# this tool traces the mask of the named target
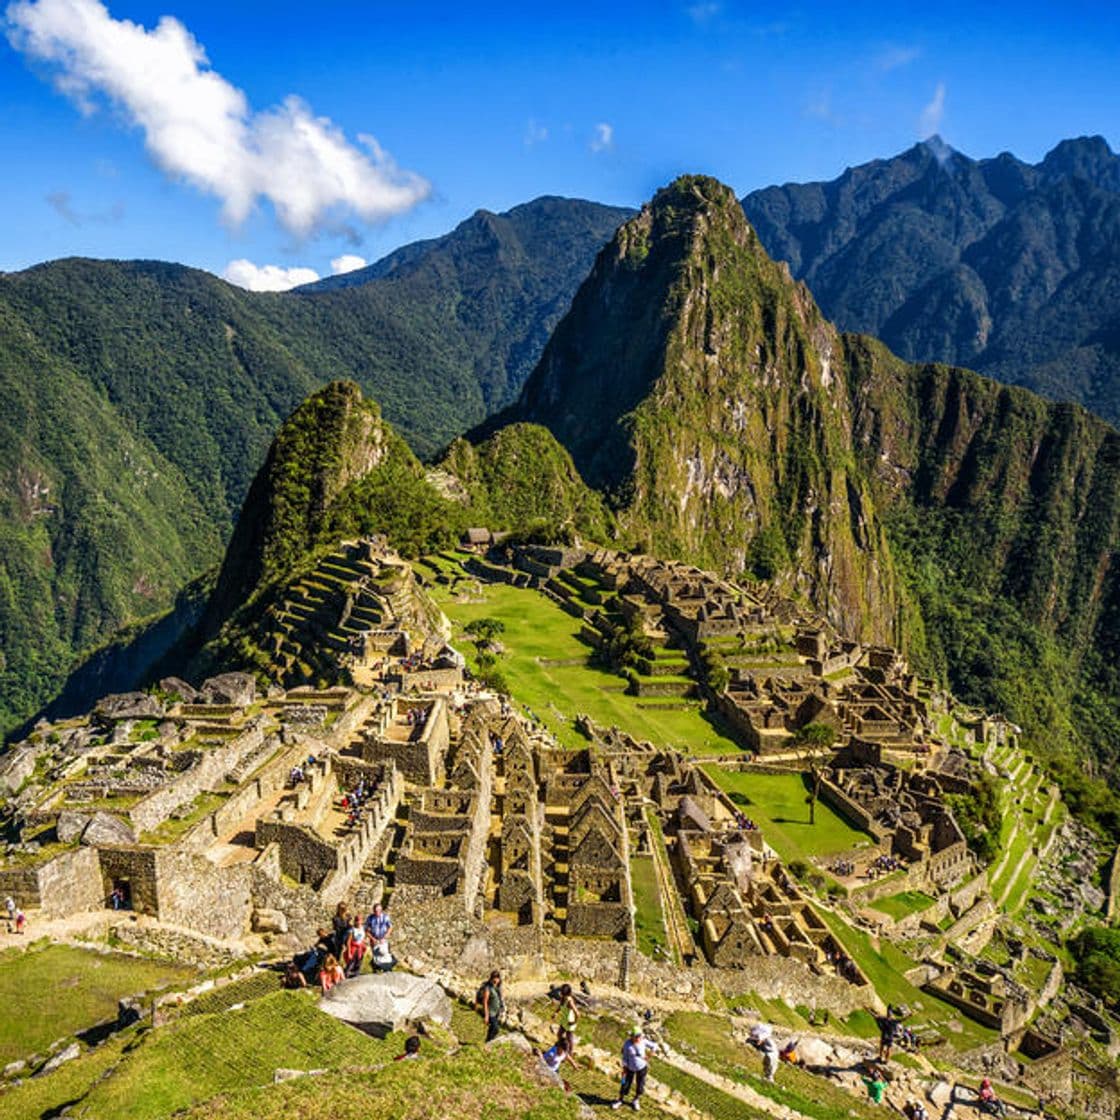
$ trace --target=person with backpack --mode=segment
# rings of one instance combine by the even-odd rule
[[[878,1024],[880,1031],[879,1054],[879,1061],[883,1063],[889,1062],[892,1049],[899,1039],[902,1025],[900,1019],[896,1017],[896,1010],[888,1005],[886,1014],[878,1018]]]
[[[622,1068],[619,1097],[610,1107],[614,1110],[620,1109],[625,1102],[626,1093],[633,1087],[635,1092],[630,1107],[635,1111],[640,1111],[640,1098],[644,1094],[649,1065],[646,1055],[648,1051],[660,1049],[657,1044],[644,1036],[643,1028],[636,1023],[623,1045],[621,1054]]]
[[[574,1059],[574,1046],[575,1042],[574,1029],[579,1017],[579,1013],[570,984],[564,982],[559,991],[559,1003],[557,1011],[557,1016],[559,1027],[558,1041],[564,1046],[568,1057],[571,1061],[573,1068],[577,1068]]]
[[[487,1027],[485,1040],[487,1044],[497,1037],[504,1012],[504,1003],[501,992],[501,976],[499,970],[494,970],[487,981],[480,987],[476,995],[475,1005]]]
[[[752,1028],[749,1035],[749,1042],[756,1050],[760,1051],[763,1057],[763,1074],[767,1081],[774,1082],[779,1060],[779,1048],[769,1025],[760,1023]]]

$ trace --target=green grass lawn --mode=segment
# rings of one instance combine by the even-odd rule
[[[634,917],[637,948],[648,956],[653,957],[655,945],[663,950],[667,949],[667,939],[655,866],[651,856],[636,856],[631,861],[631,883],[635,913]]]
[[[143,1036],[135,1047],[128,1048],[112,1073],[92,1087],[82,1101],[80,1114],[94,1120],[155,1120],[222,1093],[238,1092],[272,1082],[276,1068],[331,1069],[380,1063],[391,1059],[403,1047],[403,1035],[377,1041],[319,1011],[311,993],[282,991],[251,1002],[242,1010],[229,1010],[213,1015],[190,1016]]]
[[[807,863],[818,857],[823,859],[871,842],[868,834],[854,828],[819,799],[815,806],[815,824],[809,824],[806,788],[799,774],[768,774],[732,771],[716,765],[708,765],[706,769],[710,776],[743,807],[743,811],[759,825],[765,839],[787,863],[797,859]]]
[[[158,988],[193,983],[199,976],[195,970],[171,963],[137,958],[118,953],[102,954],[70,946],[54,945],[9,951],[0,956],[0,1003],[5,1013],[0,1019],[0,1065],[43,1052],[53,1042],[116,1016],[118,998]]]
[[[545,1088],[535,1079],[533,1071],[536,1059],[504,1046],[489,1050],[473,1047],[450,1054],[423,1056],[417,1061],[391,1063],[374,1073],[354,1073],[307,1078],[219,1098],[186,1114],[192,1120],[289,1120],[367,1120],[386,1116],[398,1120],[434,1120],[445,1117],[483,1117],[498,1120],[575,1120],[580,1114],[580,1099],[574,1094],[565,1094],[558,1088]]]
[[[592,649],[576,637],[582,624],[541,593],[500,584],[483,584],[481,601],[462,603],[446,587],[434,587],[432,595],[454,624],[456,645],[470,658],[475,648],[462,629],[473,620],[489,616],[501,620],[506,628],[499,638],[506,651],[497,664],[517,701],[529,708],[564,744],[573,748],[587,745],[571,723],[576,714],[585,713],[601,726],[615,725],[641,739],[688,753],[703,755],[740,753],[739,746],[703,713],[699,702],[684,702],[682,707],[669,710],[643,706],[659,701],[625,694],[625,682],[620,676],[589,664]]]
[[[936,900],[924,892],[911,890],[878,899],[870,904],[871,908],[886,914],[897,921],[924,910],[933,905]]]

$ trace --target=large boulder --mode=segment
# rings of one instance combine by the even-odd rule
[[[254,703],[256,696],[256,679],[250,674],[238,672],[229,672],[207,679],[200,688],[203,703],[246,707]]]
[[[91,820],[91,815],[73,810],[63,810],[59,815],[56,824],[56,830],[57,838],[60,842],[68,844],[78,840]]]
[[[162,718],[165,713],[164,705],[155,697],[144,692],[138,691],[105,696],[95,705],[94,713],[103,721],[115,722],[124,720],[153,719]]]
[[[159,680],[159,689],[173,699],[177,699],[188,704],[195,703],[199,697],[199,692],[188,682],[176,676],[170,676]]]
[[[80,843],[85,846],[97,847],[104,846],[136,844],[136,838],[129,826],[117,816],[103,811],[94,812],[81,834]]]
[[[435,981],[405,973],[392,972],[357,976],[340,984],[320,998],[319,1006],[322,1011],[370,1033],[380,1035],[404,1029],[408,1024],[430,1019],[449,1028],[453,1007],[447,993]]]

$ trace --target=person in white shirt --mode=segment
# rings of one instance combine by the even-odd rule
[[[647,1051],[659,1049],[658,1045],[644,1036],[643,1029],[640,1025],[635,1025],[622,1048],[622,1075],[619,1098],[610,1107],[617,1110],[625,1103],[625,1098],[632,1086],[635,1090],[631,1105],[634,1111],[640,1110],[640,1099],[644,1092],[648,1068]]]

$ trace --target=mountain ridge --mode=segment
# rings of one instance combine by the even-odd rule
[[[1053,398],[1079,401],[1115,424],[1120,418],[1120,326],[1115,310],[1120,283],[1120,159],[1101,136],[1064,140],[1033,166],[1006,153],[976,161],[939,143],[923,142],[894,157],[849,168],[832,181],[767,187],[744,196],[743,207],[771,256],[788,261],[794,276],[807,282],[826,315],[842,329],[873,334],[906,359],[962,365]]]

